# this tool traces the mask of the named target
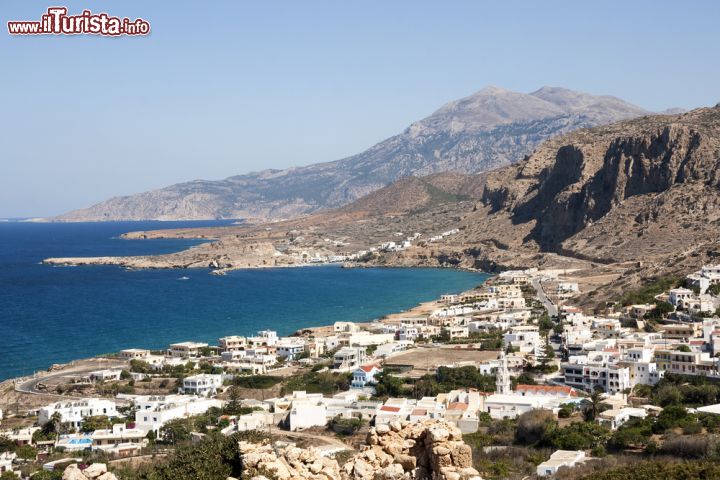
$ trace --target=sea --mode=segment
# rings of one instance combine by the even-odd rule
[[[305,327],[328,325],[336,321],[370,321],[387,314],[407,309],[445,293],[457,293],[479,285],[487,278],[485,274],[447,269],[395,268],[342,268],[338,265],[238,270],[223,276],[211,275],[208,269],[134,270],[114,266],[52,266],[40,264],[47,257],[143,255],[169,253],[187,248],[201,242],[187,239],[130,240],[119,238],[122,233],[139,230],[226,225],[232,222],[130,222],[60,223],[0,222],[0,380],[27,375],[55,364],[115,352],[125,348],[163,349],[170,343],[189,340],[216,343],[218,338],[227,335],[251,335],[259,330],[272,329],[285,336]]]

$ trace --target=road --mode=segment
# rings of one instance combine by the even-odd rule
[[[558,311],[557,306],[548,298],[543,289],[541,281],[541,278],[535,278],[532,280],[532,284],[536,291],[539,300],[544,306],[548,312],[548,315],[551,317],[558,316]]]
[[[86,365],[75,367],[73,366],[27,379],[15,384],[15,391],[21,393],[36,395],[44,395],[62,398],[78,398],[76,397],[56,394],[47,392],[38,388],[38,384],[42,383],[47,384],[53,380],[70,375],[83,375],[99,369],[115,368],[122,366],[127,366],[127,361],[103,360],[98,359],[96,365]]]

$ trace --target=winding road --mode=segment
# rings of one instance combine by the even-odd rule
[[[542,285],[541,278],[537,277],[538,278],[533,278],[532,283],[533,287],[536,290],[539,301],[541,301],[548,312],[549,317],[557,317],[558,313],[558,309],[556,305],[549,299],[543,289]]]
[[[101,369],[123,367],[127,366],[127,362],[119,360],[98,359],[98,363],[94,365],[73,366],[41,375],[34,376],[15,383],[15,391],[21,393],[36,395],[54,396],[60,398],[78,398],[75,396],[63,395],[48,392],[37,387],[42,383],[46,384],[52,380],[71,375],[83,375]]]

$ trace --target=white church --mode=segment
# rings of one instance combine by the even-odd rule
[[[573,388],[565,386],[533,385],[518,385],[514,391],[511,387],[511,380],[508,367],[507,358],[504,352],[500,353],[499,364],[496,374],[496,393],[482,398],[482,405],[481,410],[487,412],[493,419],[514,418],[530,410],[539,409],[551,410],[556,414],[562,404],[569,403],[576,403],[582,400]]]

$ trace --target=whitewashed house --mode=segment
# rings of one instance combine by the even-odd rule
[[[49,421],[55,413],[60,414],[61,422],[68,424],[75,428],[80,428],[85,418],[93,416],[101,416],[114,417],[118,416],[116,403],[110,400],[97,398],[87,398],[78,400],[66,400],[48,405],[40,409],[38,415],[38,424],[43,425]]]
[[[536,474],[540,477],[555,475],[561,467],[572,467],[584,461],[585,459],[585,453],[582,451],[578,451],[558,450],[552,454],[548,460],[538,465],[536,469]]]
[[[222,375],[216,374],[200,374],[187,377],[183,379],[183,386],[179,389],[179,393],[194,395],[205,397],[215,395],[222,386]]]
[[[382,372],[382,369],[381,369],[375,365],[370,364],[361,366],[353,372],[351,385],[355,388],[362,388],[367,385],[371,385],[376,383],[376,375]]]

